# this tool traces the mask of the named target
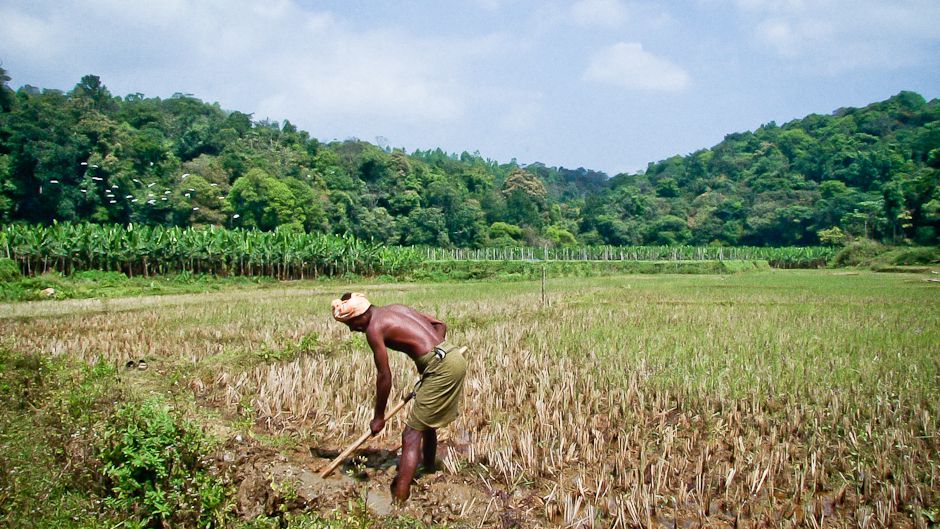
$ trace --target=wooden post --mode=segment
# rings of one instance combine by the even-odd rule
[[[541,302],[543,308],[545,305],[545,279],[546,275],[545,264],[544,261],[542,265],[541,286]]]

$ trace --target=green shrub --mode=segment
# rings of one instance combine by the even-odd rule
[[[73,280],[83,281],[109,283],[122,283],[127,281],[128,277],[123,272],[94,270],[87,270],[73,273],[71,277]]]
[[[172,410],[156,397],[139,403],[130,403],[120,408],[100,430],[96,449],[97,455],[103,466],[103,473],[109,494],[105,501],[108,506],[122,512],[128,512],[148,525],[216,527],[223,523],[231,509],[230,488],[226,481],[213,475],[208,465],[212,442],[194,423],[175,416]]]
[[[0,258],[0,282],[6,282],[15,281],[21,279],[22,277],[20,269],[16,262],[7,258]]]
[[[837,252],[832,258],[830,262],[830,266],[834,267],[857,266],[861,264],[869,263],[873,259],[886,251],[885,247],[878,242],[867,239],[860,239],[848,244]]]
[[[940,262],[940,249],[933,247],[917,247],[913,248],[905,248],[896,250],[890,253],[890,264],[897,265],[925,265]]]
[[[95,501],[100,498],[91,490],[100,477],[100,466],[92,454],[91,429],[120,399],[120,391],[114,382],[114,367],[107,363],[73,364],[63,355],[54,358],[0,348],[0,438],[0,527],[41,527],[105,529],[121,524],[122,513],[99,509]]]

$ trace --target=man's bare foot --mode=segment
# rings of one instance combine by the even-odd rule
[[[433,474],[439,471],[441,465],[441,461],[435,460],[433,464],[422,463],[418,466],[417,473],[417,477]]]

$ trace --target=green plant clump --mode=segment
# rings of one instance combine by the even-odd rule
[[[97,453],[102,463],[105,478],[110,494],[105,501],[108,506],[122,512],[129,512],[147,525],[216,527],[223,524],[232,508],[230,487],[226,480],[213,474],[206,454],[212,449],[212,442],[195,424],[176,416],[168,406],[157,398],[137,403],[129,403],[118,410],[100,431]]]
[[[99,466],[90,453],[90,429],[119,398],[114,382],[114,367],[105,363],[75,366],[64,359],[0,349],[0,414],[0,527],[35,528],[110,528],[121,521],[114,513],[98,511],[94,486],[99,477]]]
[[[892,271],[893,267],[906,266],[930,265],[940,262],[940,248],[934,247],[894,247],[886,246],[874,241],[863,239],[850,243],[835,254],[830,262],[830,266],[861,266],[880,271]]]
[[[878,242],[867,239],[861,239],[848,244],[840,249],[832,258],[829,266],[836,267],[857,266],[876,257],[885,251],[885,247]]]
[[[0,258],[0,282],[6,282],[19,280],[22,276],[19,267],[15,261],[7,258]]]

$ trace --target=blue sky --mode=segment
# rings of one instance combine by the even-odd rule
[[[770,121],[781,123],[812,113],[828,113],[842,106],[862,106],[909,89],[931,99],[940,96],[940,3],[934,0],[888,1],[856,0],[696,0],[665,2],[614,0],[545,1],[473,0],[462,2],[409,1],[393,2],[284,0],[185,0],[133,2],[122,0],[0,0],[0,59],[15,89],[25,84],[69,90],[86,74],[97,74],[116,96],[137,92],[166,98],[179,91],[261,119],[288,120],[323,141],[352,137],[409,150],[440,147],[449,152],[476,151],[491,159],[600,170],[612,175],[644,168],[648,162],[713,146],[727,133],[750,130]]]

